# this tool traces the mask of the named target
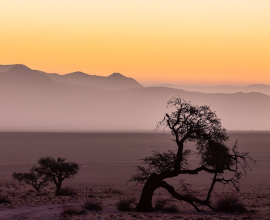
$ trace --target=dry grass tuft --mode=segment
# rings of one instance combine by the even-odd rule
[[[84,208],[87,210],[92,211],[100,211],[104,208],[102,208],[102,203],[100,202],[87,200],[84,204]]]
[[[238,197],[234,196],[226,196],[219,199],[216,205],[216,210],[220,212],[237,213],[243,213],[247,212],[247,210],[241,202],[240,202]]]
[[[178,211],[178,209],[176,205],[164,199],[158,199],[155,204],[154,209],[156,211],[163,211],[169,213],[177,213]]]
[[[70,215],[80,215],[82,214],[82,210],[77,207],[73,207],[69,206],[70,207],[63,207],[63,213],[62,211],[61,216]]]
[[[75,189],[68,187],[66,187],[61,189],[57,192],[57,196],[77,196],[77,191]]]
[[[42,191],[40,192],[36,192],[36,196],[48,196],[49,194],[50,193],[46,191]]]
[[[120,199],[118,203],[117,202],[116,206],[119,211],[130,211],[134,209],[133,204],[134,206],[135,200],[135,198],[134,197],[130,198]]]
[[[8,196],[4,195],[0,195],[0,204],[2,204],[11,203],[10,198],[9,200]]]
[[[116,189],[114,189],[110,187],[110,188],[107,189],[102,192],[106,194],[110,193],[122,195],[122,192],[120,190]]]

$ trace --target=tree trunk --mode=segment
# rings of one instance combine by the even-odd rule
[[[152,200],[153,195],[155,190],[160,187],[161,183],[160,178],[156,175],[152,175],[149,179],[145,184],[143,188],[139,203],[138,204],[136,208],[137,211],[144,212],[151,212],[153,211]]]
[[[36,186],[34,187],[38,193],[39,191],[40,193],[40,188]]]
[[[58,182],[56,185],[56,195],[57,195],[61,188],[62,182]]]

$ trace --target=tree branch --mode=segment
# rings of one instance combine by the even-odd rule
[[[206,200],[202,200],[190,195],[186,196],[181,195],[175,191],[174,187],[173,187],[166,182],[164,181],[162,181],[161,187],[165,189],[175,198],[180,201],[184,201],[190,204],[198,211],[200,211],[199,208],[193,203],[197,203],[199,204],[208,206],[211,210],[212,209],[214,208],[208,203],[210,202]]]

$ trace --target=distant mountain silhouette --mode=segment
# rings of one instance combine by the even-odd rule
[[[115,73],[107,77],[89,76],[84,73],[78,72],[69,74],[64,77],[65,79],[69,77],[73,78],[73,83],[62,82],[56,82],[45,73],[41,71],[32,70],[25,66],[21,65],[11,65],[7,66],[0,66],[0,131],[95,131],[138,130],[153,130],[157,122],[162,119],[165,113],[170,111],[166,106],[167,101],[174,96],[178,96],[197,105],[210,105],[212,110],[216,111],[219,118],[221,118],[223,126],[228,129],[257,130],[270,129],[270,96],[260,93],[255,92],[249,93],[236,93],[230,94],[212,93],[190,92],[185,90],[162,87],[151,87],[145,88],[141,86],[135,88],[123,90],[111,91],[86,86],[79,86],[74,84],[74,79],[78,80],[78,84],[82,83],[83,78],[90,79],[96,78],[113,83],[115,82],[114,86],[126,82],[127,78],[120,74]]]
[[[4,72],[8,70],[14,66],[15,65],[0,65],[0,72]]]
[[[6,71],[0,71],[0,81],[6,83],[1,86],[20,86],[24,84],[26,84],[30,86],[36,86],[36,85],[40,86],[49,83],[53,83],[53,80],[46,76],[41,72],[36,70],[32,70],[26,66],[24,65],[19,64],[15,65],[8,65],[6,66],[2,65],[0,66],[0,70],[7,69]]]
[[[195,86],[185,86],[169,84],[157,84],[152,86],[159,87],[165,87],[178,89],[182,89],[187,91],[191,91],[209,93],[232,93],[243,92],[247,93],[252,92],[258,92],[270,95],[270,87],[269,85],[259,84],[255,84],[241,87],[239,86],[234,86],[220,85],[211,87]]]
[[[105,90],[111,91],[120,90],[144,87],[135,80],[131,78],[126,77],[119,73],[114,73],[106,77],[91,75],[81,72],[75,72],[64,75],[60,75],[56,73],[52,74],[37,70],[33,70],[24,65],[18,64],[13,65],[0,65],[0,77],[7,77],[6,80],[10,79],[12,82],[19,81],[23,83],[29,80],[33,80],[38,78],[48,82],[48,80],[58,82],[67,83],[75,85],[89,87],[93,87]],[[14,76],[16,78],[11,78]]]
[[[127,89],[143,87],[142,85],[141,85],[135,80],[131,78],[126,77],[119,73],[113,73],[113,74],[106,77],[99,76],[93,75],[89,75],[85,73],[81,72],[75,72],[64,75],[52,74],[47,74],[47,76],[57,82],[61,82],[68,83],[81,86],[94,87],[110,91],[119,90],[123,90]]]

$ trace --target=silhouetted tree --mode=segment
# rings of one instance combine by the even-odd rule
[[[14,180],[18,180],[18,181],[21,186],[21,182],[23,181],[23,173],[19,172],[19,173],[14,172],[12,175],[12,176]]]
[[[56,185],[56,194],[58,193],[61,188],[62,184],[62,182],[66,179],[74,177],[78,172],[80,167],[77,163],[71,162],[66,162],[66,158],[59,158],[55,159],[51,157],[43,157],[38,160],[38,165],[35,166],[31,169],[36,172],[40,175],[43,175]]]
[[[29,173],[25,173],[23,174],[23,178],[25,182],[26,183],[34,187],[34,189],[38,192],[43,189],[43,188],[50,179],[47,176],[37,172],[33,170],[32,169]]]
[[[153,193],[158,188],[165,188],[176,200],[184,201],[190,204],[198,211],[200,211],[196,204],[205,205],[213,209],[210,199],[215,183],[219,182],[225,184],[232,183],[234,187],[239,191],[238,184],[243,172],[245,173],[248,167],[247,159],[251,159],[247,153],[239,153],[237,150],[237,142],[231,149],[224,144],[229,138],[226,131],[221,125],[220,119],[218,119],[215,113],[207,106],[195,106],[178,98],[172,98],[168,103],[168,107],[173,107],[176,109],[170,114],[166,114],[162,121],[158,123],[157,128],[169,128],[176,144],[178,150],[174,151],[169,150],[166,152],[160,153],[159,151],[155,151],[152,156],[142,158],[144,166],[138,166],[138,172],[132,178],[133,181],[145,182],[142,192],[140,200],[136,208],[137,211],[153,211],[152,202]],[[182,174],[186,174],[195,175],[201,173],[199,172],[204,171],[214,175],[205,200],[197,198],[195,195],[188,193],[177,193],[173,186],[167,183],[164,179],[176,177]],[[187,141],[196,143],[196,149],[201,161],[199,167],[192,169],[188,169],[188,159],[191,152],[189,149],[185,149]],[[227,178],[223,172],[234,174]]]

